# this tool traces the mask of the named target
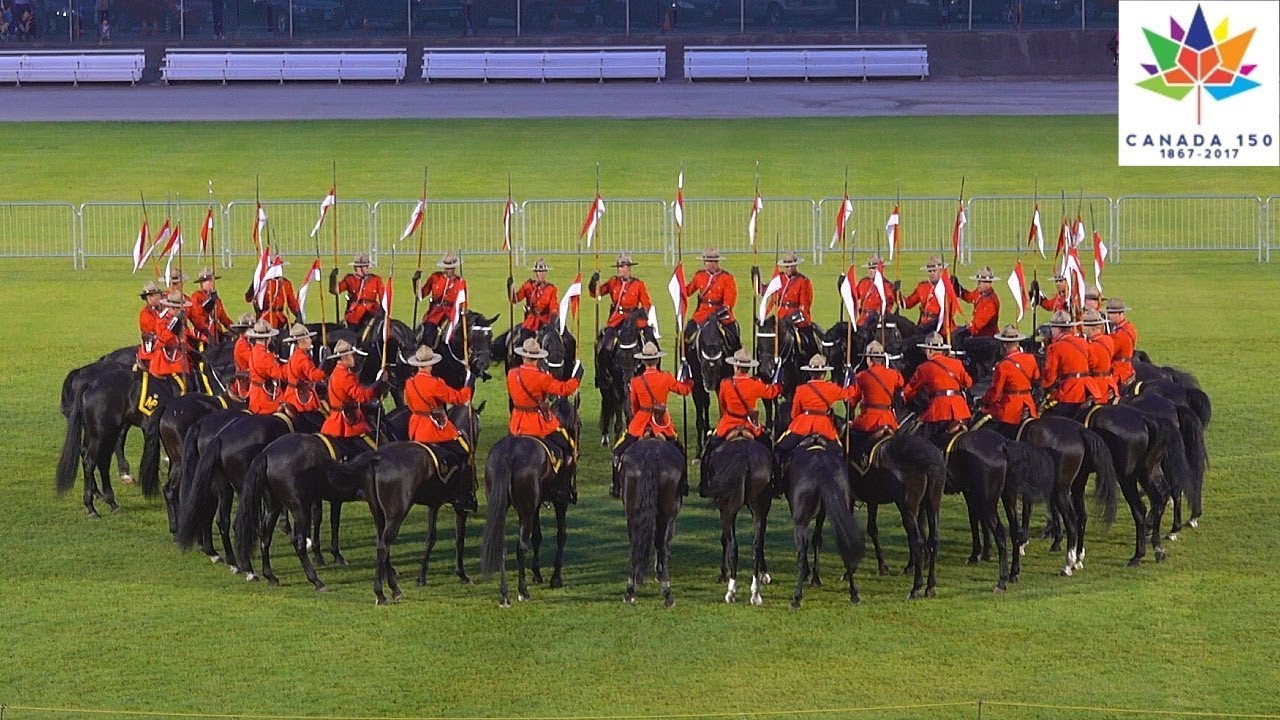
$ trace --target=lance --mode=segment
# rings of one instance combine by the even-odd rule
[[[1044,291],[1039,289],[1038,276],[1038,265],[1039,253],[1037,248],[1037,252],[1031,254],[1033,258],[1033,282],[1039,291],[1038,295]],[[1038,300],[1032,304],[1033,316],[1033,336],[1038,328],[1038,316],[1039,302]],[[1033,194],[1034,211],[1038,213],[1038,173],[1034,179]],[[1040,235],[1043,236],[1043,228],[1041,219]]]
[[[261,207],[260,190],[260,178],[255,175],[255,201],[256,203],[254,221],[254,229],[252,233],[252,237],[255,247],[255,254],[261,256],[261,250],[260,241],[258,237],[257,228],[260,218],[256,210]],[[319,259],[318,253],[316,258]]]
[[[894,231],[896,236],[900,240],[902,236],[902,223],[900,182],[900,178],[897,183],[895,206],[899,213],[898,223]],[[900,268],[902,247],[899,244],[893,248],[895,253],[895,279],[900,282],[902,277]],[[901,306],[901,297],[896,299]]]
[[[208,228],[208,222],[202,227],[202,231],[208,229],[209,239],[206,247],[208,260],[211,269],[213,268],[214,248],[216,241],[212,228]],[[208,179],[208,186],[209,204],[208,209],[210,214],[212,213],[214,196],[212,180]]]
[[[957,211],[957,222],[955,230],[956,236],[953,243],[953,261],[952,268],[953,272],[958,270],[958,260],[960,241],[962,230],[958,224],[959,214],[963,212],[964,199],[963,198],[965,179],[962,175],[962,182],[960,187],[959,202],[959,207]]]
[[[763,294],[758,257],[758,244],[754,237],[749,237],[753,258],[752,273],[753,298],[757,298]],[[753,317],[752,328],[752,351],[754,357],[757,353],[759,327],[764,319],[755,317],[755,307],[757,303],[753,301],[752,313]],[[755,193],[752,200],[753,204],[753,212],[757,212],[754,204],[760,193],[759,161],[757,159],[755,170]],[[755,237],[760,233],[757,226]]]
[[[393,300],[393,295],[388,297],[388,306],[385,310],[382,320],[382,336],[381,340],[379,377],[385,377],[389,340],[392,321],[391,305]],[[383,292],[388,294],[394,277],[396,253],[398,243],[393,242],[391,250],[391,258],[389,272],[386,279],[387,287]],[[380,444],[380,435],[385,409],[385,404],[382,398],[378,398],[378,420],[375,427],[375,445]]]
[[[840,265],[845,278],[839,281],[847,283],[847,270],[849,266],[846,263],[846,249],[845,236],[843,229],[840,233],[839,241],[841,248]],[[837,218],[837,222],[843,219],[844,209],[844,198],[848,198],[848,167],[846,164],[844,176],[844,190]],[[843,322],[845,309],[842,301],[839,308],[839,320]],[[851,316],[850,321],[854,320]],[[852,295],[852,287],[850,291]]]
[[[598,221],[599,217],[596,203],[600,197],[600,169],[598,161],[596,167],[596,195],[591,208],[589,212],[594,216],[590,220],[595,223],[594,233],[594,271],[597,276],[601,272],[600,259],[601,229]],[[595,341],[598,346],[600,331],[600,296],[595,293]]]
[[[512,183],[511,174],[509,170],[508,175],[508,192],[506,204],[503,211],[504,218],[503,235],[503,244],[507,250],[508,268],[507,286],[509,326],[507,347],[508,357],[514,346],[515,335],[514,322],[514,302],[515,304],[513,245],[511,233]]]
[[[466,369],[464,375],[464,387],[474,387],[474,376],[471,383],[466,383],[467,375],[471,375],[471,364],[468,319],[468,301],[464,301],[459,320],[463,334],[464,364]],[[467,410],[469,443],[467,443],[468,457],[468,466],[472,474],[472,482],[475,483],[476,449],[475,415],[468,406]],[[463,255],[460,248],[457,252],[459,260],[458,274],[465,286],[465,277]],[[460,291],[465,293],[465,289]]]
[[[949,289],[944,286],[943,299],[939,304],[939,320],[941,324],[941,331],[945,336],[946,342],[949,346],[951,339],[951,331],[949,319],[947,316],[947,301]],[[941,258],[945,257],[945,244],[939,236],[939,261],[942,262]],[[927,300],[921,300],[921,306],[923,310],[923,306]],[[937,282],[943,282],[941,276]],[[944,265],[943,273],[947,272]],[[953,262],[952,270],[955,270]]]
[[[332,161],[332,182],[331,186],[334,198],[334,203],[332,209],[334,216],[332,219],[332,256],[335,276],[339,271],[338,250],[339,235],[338,222],[338,204],[336,190],[336,159]],[[335,312],[335,321],[342,316],[339,306],[339,299],[336,293],[334,294]]]
[[[321,329],[322,347],[328,347],[327,322],[325,306],[325,302],[322,291],[318,300],[321,317]],[[321,252],[319,236],[317,233],[313,238],[315,246],[315,267],[321,267]],[[311,270],[308,270],[308,282],[311,282]],[[268,225],[268,232],[270,232],[270,225]],[[318,280],[315,282],[323,282],[323,280]],[[305,308],[300,309],[305,313]]]
[[[675,310],[677,317],[676,324],[677,332],[676,345],[677,373],[683,368],[685,344],[684,324],[685,320],[681,304],[677,303]],[[681,446],[685,449],[687,459],[687,440],[686,436],[688,395],[681,395],[682,404]],[[677,241],[676,245],[677,267],[681,267],[682,256],[683,217],[677,225]],[[682,199],[683,175],[683,161],[681,161],[679,171],[679,184],[678,191]],[[680,297],[684,298],[684,288],[680,287]]]
[[[423,184],[421,199],[423,217],[419,224],[418,231],[416,271],[414,275],[413,288],[414,302],[412,320],[415,324],[419,322],[418,310],[420,297],[419,283],[421,275],[425,232],[425,204],[428,188],[428,166],[424,165]]]

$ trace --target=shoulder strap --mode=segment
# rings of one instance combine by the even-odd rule
[[[955,381],[959,385],[963,387],[962,381],[942,363],[938,361],[936,357],[930,359],[928,362],[938,367]]]
[[[641,373],[638,377],[650,396],[651,405],[655,405],[659,404],[659,400],[647,380],[646,373]]]
[[[800,387],[808,388],[815,397],[825,406],[828,411],[832,410],[833,403],[827,401],[827,399],[821,395],[819,391],[809,383],[806,383]]]
[[[893,400],[893,393],[884,382],[874,371],[874,366],[866,371],[866,372],[884,391],[887,396],[889,396],[891,401]]]
[[[541,402],[541,399],[537,398],[527,387],[523,379],[523,368],[521,368],[516,370],[515,377],[522,390],[526,393],[530,400],[536,403]]]
[[[745,398],[737,386],[734,378],[730,378],[729,383],[731,388],[737,396],[744,408],[745,412],[750,412],[753,408],[746,402]]]
[[[1033,382],[1032,375],[1025,370],[1012,356],[1008,356],[1002,361],[1011,363],[1025,378],[1029,383]]]

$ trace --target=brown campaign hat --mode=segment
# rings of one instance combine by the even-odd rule
[[[631,256],[627,253],[620,253],[614,267],[622,267],[626,266],[628,267],[638,265],[639,263],[632,260]]]
[[[255,317],[253,313],[249,312],[245,312],[234,322],[229,326],[233,329],[244,329],[252,327],[255,321]]]
[[[1123,313],[1132,309],[1127,307],[1122,299],[1114,297],[1109,299],[1104,310],[1109,314],[1114,313]]]
[[[180,291],[174,290],[167,295],[161,302],[164,306],[175,308],[181,308],[190,307],[191,303],[186,299]]]
[[[947,351],[951,349],[950,345],[946,343],[942,335],[936,332],[931,332],[926,337],[924,343],[917,344],[917,347],[928,350]]]
[[[436,263],[436,267],[444,269],[457,269],[460,265],[460,261],[458,257],[454,252],[450,251],[445,254],[441,260]]]
[[[731,365],[744,368],[751,368],[759,366],[759,362],[750,356],[750,354],[744,349],[739,349],[726,362]]]
[[[140,298],[144,299],[152,295],[163,295],[164,291],[155,281],[149,281],[144,284],[142,291],[138,294]]]
[[[941,256],[937,254],[933,254],[928,257],[925,265],[920,268],[923,270],[931,270],[942,269],[946,267],[946,265]]]
[[[371,258],[369,253],[362,252],[355,254],[353,261],[349,264],[355,267],[369,267],[371,264]]]
[[[252,328],[247,331],[244,336],[255,339],[267,339],[275,336],[279,334],[279,330],[270,326],[266,321],[260,319],[254,324]]]
[[[515,349],[516,354],[529,359],[539,359],[548,357],[549,353],[545,350],[543,350],[537,340],[533,338],[529,338],[519,347]]]
[[[1104,316],[1096,310],[1090,309],[1084,312],[1082,324],[1086,326],[1091,326],[1104,325],[1108,322]]]
[[[547,272],[551,269],[547,263],[543,258],[538,258],[535,262],[532,268],[534,272]]]
[[[788,251],[782,255],[782,256],[778,263],[779,267],[794,267],[799,265],[804,260],[793,251]]]
[[[832,366],[828,365],[825,357],[821,354],[815,354],[810,358],[809,363],[800,369],[806,372],[817,373],[826,372],[832,370]]]
[[[336,358],[354,354],[365,356],[369,353],[360,350],[345,340],[338,340],[333,349],[332,357]]]
[[[201,270],[196,279],[198,283],[208,280],[212,280],[221,279],[221,276],[216,276],[212,267],[206,267]]]
[[[1001,332],[994,336],[997,340],[1004,342],[1019,342],[1027,339],[1027,336],[1023,335],[1015,325],[1009,324],[1004,327]]]
[[[444,357],[434,352],[429,346],[420,346],[415,353],[415,354],[406,360],[407,363],[416,367],[426,367],[434,365],[442,361]]]
[[[317,333],[313,331],[309,331],[302,323],[294,323],[291,328],[288,337],[284,338],[283,342],[296,342],[306,338],[314,337]]]
[[[872,341],[866,345],[863,355],[869,358],[888,358],[887,354],[882,344],[878,341]]]
[[[977,272],[977,274],[971,278],[979,282],[994,282],[996,278],[992,270],[989,266],[985,266]]]
[[[717,249],[708,247],[699,257],[698,260],[705,262],[720,262],[724,259]]]
[[[667,355],[667,353],[661,351],[656,344],[650,341],[645,343],[640,352],[634,354],[633,357],[638,360],[655,360]]]
[[[1063,328],[1074,327],[1079,324],[1072,319],[1071,315],[1065,311],[1059,310],[1054,313],[1049,323],[1049,327],[1058,327]]]

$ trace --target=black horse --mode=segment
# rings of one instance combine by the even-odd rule
[[[804,587],[809,578],[809,563],[810,525],[821,512],[830,518],[849,584],[849,600],[856,606],[860,601],[855,580],[856,569],[865,551],[864,531],[851,511],[851,500],[845,458],[838,444],[816,440],[806,441],[796,448],[787,464],[784,480],[793,521],[797,563],[797,583],[790,607],[797,610],[802,603]]]
[[[64,418],[69,419],[76,398],[84,389],[98,379],[99,373],[104,367],[109,369],[113,366],[132,368],[137,348],[123,348],[105,356],[94,363],[73,369],[66,376],[62,386],[60,398],[60,411]],[[115,454],[119,477],[126,484],[134,482],[132,471],[125,452],[128,426],[120,434],[115,450]]]
[[[120,445],[129,426],[141,426],[148,417],[138,408],[140,393],[139,375],[119,363],[98,363],[93,379],[85,383],[75,395],[67,415],[67,431],[55,475],[55,487],[59,495],[65,494],[74,484],[77,465],[82,466],[84,477],[83,502],[89,517],[99,517],[93,501],[99,485],[95,477],[101,481],[101,496],[114,513],[119,510],[109,478],[109,464],[112,455]],[[145,497],[152,498],[160,493],[157,474],[152,482],[143,482],[142,489]]]
[[[736,602],[739,554],[736,532],[736,518],[743,506],[749,507],[753,523],[751,605],[764,604],[760,592],[763,585],[770,583],[764,550],[768,514],[774,497],[769,487],[774,459],[769,449],[753,438],[745,435],[727,439],[708,460],[711,472],[705,473],[698,489],[701,496],[709,498],[720,513],[722,557],[719,581],[727,583],[725,603]]]
[[[1202,506],[1202,490],[1208,460],[1204,440],[1204,427],[1198,415],[1191,408],[1177,406],[1174,402],[1154,392],[1144,392],[1140,394],[1122,397],[1120,403],[1140,410],[1154,418],[1160,423],[1165,436],[1166,450],[1162,465],[1163,474],[1169,481],[1169,491],[1175,512],[1173,525],[1167,537],[1175,541],[1181,528],[1181,498],[1185,493],[1195,514]]]
[[[477,312],[468,310],[465,323],[466,343],[462,332],[455,332],[447,343],[444,339],[444,333],[440,333],[439,339],[434,348],[436,352],[443,356],[443,360],[434,369],[434,374],[442,379],[452,388],[460,389],[468,384],[468,373],[472,379],[491,380],[488,369],[492,363],[493,351],[493,325],[499,316],[486,317]],[[417,347],[417,339],[411,339],[404,347],[405,356],[410,355]],[[423,326],[419,325],[416,331],[408,331],[413,338],[422,338]],[[412,375],[415,369],[406,364],[407,374]],[[392,321],[397,325],[402,325],[397,321]],[[465,361],[469,355],[469,364]]]
[[[230,536],[232,497],[242,489],[242,483],[250,464],[273,441],[290,433],[320,430],[313,417],[304,416],[296,420],[282,413],[266,415],[244,413],[214,414],[198,424],[188,433],[184,450],[193,457],[191,469],[184,474],[179,495],[178,530],[176,537],[179,548],[188,549],[196,542],[211,538],[211,528],[216,518],[224,549],[224,558],[233,573],[239,572]],[[203,548],[213,562],[219,562],[209,542]],[[332,518],[335,525],[335,560],[340,562],[341,554],[336,549],[336,512]],[[324,562],[316,549],[317,561]]]
[[[726,347],[719,320],[713,315],[697,327],[696,331],[684,346],[685,358],[690,359],[691,378],[693,385],[697,446],[696,457],[702,456],[705,438],[711,427],[710,413],[711,399],[717,396],[721,382],[732,375],[731,367],[727,364]]]
[[[438,512],[445,503],[455,503],[468,495],[476,469],[470,461],[456,467],[444,466],[435,450],[428,445],[411,441],[400,441],[381,445],[370,462],[339,463],[330,470],[331,476],[342,477],[344,483],[359,483],[373,515],[377,536],[377,555],[374,590],[377,605],[388,603],[383,588],[384,582],[391,590],[393,599],[400,600],[404,596],[398,585],[398,574],[392,566],[390,552],[402,525],[413,505],[420,504],[428,507],[428,533],[417,580],[418,586],[425,586],[428,563],[436,540]],[[449,410],[450,419],[470,444],[479,433],[479,414],[484,407],[455,406]],[[463,565],[467,513],[456,509],[456,544],[455,575],[465,584],[470,582]]]
[[[181,482],[184,474],[183,455],[184,440],[188,430],[204,417],[219,410],[244,410],[244,403],[231,399],[224,395],[187,394],[166,402],[159,419],[157,432],[150,434],[144,433],[144,445],[140,473],[145,479],[159,474],[160,456],[162,449],[169,462],[169,467],[163,487],[171,534],[177,532],[177,516],[180,500]]]
[[[1169,378],[1135,382],[1129,389],[1133,395],[1138,397],[1156,395],[1169,401],[1175,406],[1176,423],[1182,437],[1187,459],[1192,475],[1193,484],[1189,489],[1187,495],[1191,511],[1188,526],[1196,528],[1203,511],[1203,482],[1208,469],[1209,461],[1204,435],[1212,414],[1211,403],[1206,393],[1197,387],[1189,387]],[[1177,486],[1173,490],[1173,521],[1169,539],[1176,539],[1178,532],[1183,528],[1182,515],[1182,492]]]
[[[1090,474],[1096,474],[1094,499],[1102,509],[1104,522],[1108,527],[1114,521],[1117,508],[1117,478],[1109,448],[1100,436],[1072,419],[1050,416],[1029,421],[1012,432],[1022,442],[1047,450],[1054,461],[1053,486],[1049,498],[1051,511],[1066,531],[1067,551],[1061,575],[1068,576],[1083,568],[1088,513],[1085,501],[1085,488]],[[1029,535],[1030,503],[1024,505],[1021,526],[1021,543],[1018,548],[1019,554],[1024,552]],[[1060,550],[1060,532],[1051,549]]]
[[[918,599],[923,586],[925,597],[936,596],[936,568],[940,507],[945,488],[945,465],[942,453],[937,447],[922,437],[911,435],[895,435],[884,440],[882,445],[866,459],[850,455],[848,466],[852,499],[864,502],[868,508],[867,532],[872,541],[880,575],[889,574],[880,543],[877,524],[878,505],[892,503],[898,508],[909,545],[909,562],[904,571],[914,568],[914,581],[909,598]],[[927,586],[922,577],[926,564],[928,569]]]
[[[651,555],[656,552],[656,572],[666,608],[675,604],[670,582],[671,547],[674,536],[676,519],[682,504],[679,486],[684,473],[685,457],[675,445],[660,438],[646,438],[632,445],[623,455],[620,472],[630,548],[630,567],[623,602],[634,604],[636,599],[636,586],[643,584]]]
[[[525,573],[526,555],[532,548],[532,576],[535,583],[542,582],[538,556],[541,539],[539,511],[543,496],[551,483],[558,482],[548,447],[540,439],[509,435],[499,440],[490,450],[486,463],[485,477],[488,509],[482,538],[481,571],[487,576],[496,570],[500,572],[500,607],[510,607],[506,568],[506,520],[508,508],[514,506],[519,518],[519,535],[517,541],[518,582],[518,598],[522,601],[530,599]],[[550,588],[562,587],[563,553],[567,537],[566,524],[567,502],[552,502],[556,514],[557,546]],[[561,397],[552,406],[552,410],[576,444],[580,434],[579,399],[576,395],[573,402]],[[576,462],[576,458],[565,458],[564,462]]]
[[[290,539],[306,575],[317,591],[322,592],[328,589],[317,575],[308,554],[315,543],[309,533],[314,513],[321,501],[329,501],[336,545],[341,503],[357,500],[361,488],[350,480],[353,471],[374,461],[374,452],[364,453],[349,461],[356,468],[345,468],[346,472],[333,472],[339,461],[334,457],[330,442],[319,434],[289,433],[272,442],[256,455],[245,474],[234,525],[237,559],[248,580],[257,580],[252,563],[252,549],[261,539],[262,575],[272,586],[279,584],[270,563],[270,546],[275,527],[281,514],[286,511],[294,518]],[[341,554],[335,554],[335,563],[346,564]]]
[[[617,327],[616,344],[611,348],[600,347],[602,334],[597,337],[597,349],[595,375],[595,383],[601,395],[601,411],[599,423],[602,447],[609,447],[612,439],[621,436],[629,420],[630,408],[627,395],[631,380],[636,373],[639,363],[633,356],[640,351],[643,335],[634,317],[629,316]]]

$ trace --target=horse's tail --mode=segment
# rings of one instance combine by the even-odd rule
[[[847,571],[851,573],[856,569],[865,552],[865,539],[863,529],[850,509],[850,499],[841,486],[838,473],[822,474],[818,479],[821,497],[828,519],[834,528],[837,546]]]
[[[1186,391],[1187,400],[1190,407],[1199,418],[1204,428],[1207,428],[1211,421],[1212,415],[1212,405],[1209,396],[1202,389],[1196,388],[1187,388]]]
[[[1185,455],[1191,470],[1191,485],[1188,489],[1188,495],[1193,507],[1199,507],[1202,496],[1203,484],[1209,463],[1204,436],[1204,424],[1194,409],[1178,406],[1179,429],[1180,429],[1185,450]]]
[[[1052,456],[1046,449],[1015,441],[1007,444],[1006,448],[1009,461],[1008,472],[1012,477],[1020,495],[1027,502],[1046,500],[1052,492],[1056,476],[1055,464]]]
[[[78,393],[78,377],[86,368],[75,368],[68,373],[64,380],[61,391],[60,398],[60,410],[64,417],[70,417],[71,408]]]
[[[194,467],[190,472],[185,472],[180,488],[175,539],[181,549],[188,550],[198,540],[201,530],[210,526],[215,508],[212,477],[215,467],[221,459],[222,438],[219,434],[211,440],[197,459],[185,454],[186,447],[194,450],[198,445],[197,432],[194,427],[184,440],[184,462]]]
[[[160,426],[165,406],[162,403],[142,425],[143,439],[143,450],[139,469],[141,488],[145,497],[150,498],[154,497],[159,493],[160,487],[159,472],[161,447],[160,432]]]
[[[83,400],[84,388],[76,393],[67,417],[67,431],[56,471],[55,484],[56,490],[59,495],[63,495],[72,488],[75,482],[76,471],[82,456],[84,427],[83,412]]]
[[[1164,449],[1161,465],[1163,472],[1173,488],[1190,496],[1196,492],[1193,470],[1188,461],[1188,453],[1183,438],[1182,432],[1172,419],[1158,416],[1155,420],[1164,443]]]
[[[500,449],[496,445],[487,458],[485,469],[488,489],[486,523],[483,531],[481,547],[481,574],[487,576],[501,567],[505,552],[505,523],[511,492],[512,477],[514,472],[509,446],[500,448],[503,452],[493,452]]]
[[[647,568],[653,547],[657,521],[660,477],[663,468],[656,457],[650,457],[647,462],[639,463],[638,481],[636,485],[636,496],[635,505],[632,511],[634,517],[629,519],[630,535],[630,579],[638,585],[643,584]]]
[[[234,527],[237,557],[243,568],[251,568],[254,549],[259,539],[263,515],[263,506],[268,483],[267,472],[268,453],[264,451],[258,453],[249,466],[242,483],[240,501],[234,523]]]
[[[732,453],[719,453],[713,465],[713,472],[707,475],[704,482],[699,486],[699,494],[711,500],[713,505],[719,508],[728,503],[740,493],[746,494],[746,479],[750,470],[751,454],[746,452],[736,452]]]
[[[188,429],[184,435],[181,453],[182,461],[180,466],[181,476],[178,481],[178,486],[180,497],[188,485],[194,481],[196,468],[201,456],[199,448],[199,440],[201,424],[197,423]]]
[[[344,462],[332,463],[326,471],[327,478],[333,488],[346,496],[352,496],[356,489],[368,487],[367,482],[376,471],[376,465],[381,459],[380,455],[376,452],[365,453],[349,461]]]
[[[1103,438],[1092,430],[1081,427],[1079,431],[1081,440],[1085,447],[1085,456],[1096,476],[1094,495],[1094,500],[1102,510],[1102,521],[1108,526],[1112,524],[1116,518],[1118,502],[1118,480],[1110,450]]]

